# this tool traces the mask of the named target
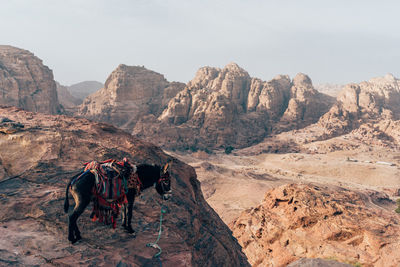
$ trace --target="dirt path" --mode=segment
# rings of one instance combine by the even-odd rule
[[[185,154],[169,153],[194,167],[201,183],[203,194],[208,202],[226,223],[230,223],[234,219],[244,210],[258,205],[262,200],[266,191],[281,185],[291,183],[312,183],[343,187],[362,192],[370,205],[379,208],[392,208],[394,204],[389,202],[375,203],[370,196],[371,192],[375,191],[388,194],[395,201],[394,192],[400,188],[400,153],[382,148],[370,148],[360,145],[358,149],[330,152],[322,154],[298,153],[275,154],[265,153],[254,155],[248,155],[248,148],[245,156],[239,152],[229,155],[222,152],[210,155],[203,153]]]

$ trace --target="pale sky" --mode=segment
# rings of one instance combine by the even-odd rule
[[[104,82],[110,73],[121,63],[129,65],[140,65],[163,74],[170,81],[187,82],[193,78],[198,68],[205,66],[222,67],[231,62],[236,62],[252,76],[268,80],[279,74],[288,74],[292,77],[299,72],[307,73],[315,83],[341,83],[356,82],[391,73],[400,78],[400,1],[372,0],[279,0],[271,1],[249,0],[64,0],[0,0],[0,43],[30,50],[52,69],[56,80],[67,86],[87,79]]]

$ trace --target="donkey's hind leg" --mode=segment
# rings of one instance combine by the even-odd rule
[[[81,239],[81,235],[77,225],[77,220],[79,217],[84,211],[90,202],[90,197],[84,197],[80,195],[71,192],[74,197],[76,203],[75,207],[73,211],[69,217],[69,229],[68,240],[73,244],[79,240]]]

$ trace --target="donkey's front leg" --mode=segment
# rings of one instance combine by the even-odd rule
[[[126,222],[125,228],[128,232],[132,234],[135,233],[131,225],[132,215],[133,206],[134,202],[135,194],[135,190],[133,189],[129,189],[127,195],[128,202],[127,211],[127,216],[125,216],[124,221],[124,225],[126,221],[127,218],[127,224]]]
[[[122,227],[126,228],[124,227],[126,227],[126,222],[127,216],[126,217],[127,210],[127,208],[126,204],[123,204],[122,207],[122,215],[121,213],[122,219]]]

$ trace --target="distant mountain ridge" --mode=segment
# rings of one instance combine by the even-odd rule
[[[307,75],[299,73],[292,79],[286,75],[279,75],[269,81],[251,77],[249,73],[233,62],[223,68],[205,67],[200,68],[193,79],[186,84],[167,81],[162,74],[137,66],[119,65],[110,75],[105,84],[94,81],[83,82],[67,87],[59,86],[57,94],[55,81],[51,70],[29,51],[9,46],[0,46],[0,105],[13,105],[30,111],[54,114],[64,113],[112,124],[139,137],[168,149],[189,150],[227,149],[248,147],[261,142],[267,137],[292,130],[309,129],[308,137],[303,142],[321,140],[353,132],[361,138],[380,138],[384,143],[400,144],[400,81],[391,74],[364,82],[345,85],[336,98],[317,91]],[[341,86],[332,86],[337,90]]]
[[[180,92],[169,102],[168,106],[158,118],[152,117],[144,117],[138,122],[133,130],[133,134],[148,140],[154,140],[158,145],[172,149],[210,149],[231,147],[245,147],[260,141],[269,134],[300,127],[316,122],[330,107],[334,103],[334,99],[320,93],[313,88],[311,80],[308,76],[300,73],[292,80],[286,75],[280,75],[267,82],[252,77],[235,63],[230,63],[222,69],[206,67],[200,69],[193,80],[188,83],[184,90]]]
[[[339,93],[344,87],[346,85],[342,84],[326,83],[319,83],[321,84],[316,84],[314,85],[315,89],[322,93],[329,95],[336,98]]]
[[[65,108],[73,108],[82,103],[82,100],[75,97],[71,95],[70,91],[69,91],[67,86],[64,86],[57,82],[56,81],[57,88],[57,92],[59,101],[61,105]]]
[[[104,84],[100,82],[96,81],[84,81],[68,86],[67,87],[71,95],[83,101],[87,96],[93,93],[94,93],[104,87]]]
[[[140,67],[121,65],[110,75],[102,89],[88,97],[80,107],[77,115],[99,121],[111,123],[134,134],[139,137],[167,148],[178,149],[211,149],[230,146],[237,147],[244,147],[261,140],[268,134],[290,128],[296,128],[316,122],[330,107],[334,103],[334,99],[315,90],[309,77],[303,74],[299,74],[292,80],[287,76],[281,75],[268,82],[252,77],[235,63],[231,63],[222,69],[206,67],[200,69],[192,81],[187,84],[166,81],[163,75]]]

